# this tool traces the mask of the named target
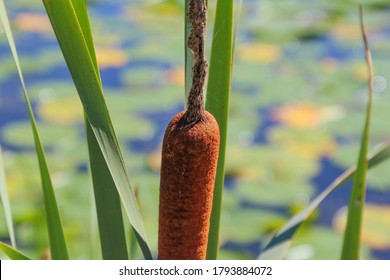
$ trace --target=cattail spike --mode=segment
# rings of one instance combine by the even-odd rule
[[[179,126],[184,115],[184,111],[179,113],[172,119],[166,130],[163,142],[160,188],[159,223],[158,254],[158,259],[193,259],[205,259],[206,255],[210,216],[212,207],[213,194],[219,148],[219,130],[217,122],[211,114],[205,111],[204,120],[191,127],[185,127]]]

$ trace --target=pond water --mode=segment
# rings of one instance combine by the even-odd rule
[[[300,1],[244,0],[239,20],[233,72],[230,117],[228,133],[226,176],[221,226],[221,259],[254,259],[260,251],[261,243],[269,232],[278,228],[350,166],[356,162],[367,96],[366,68],[358,20],[357,1]],[[174,114],[183,109],[184,95],[183,3],[177,0],[125,0],[111,1],[98,0],[88,2],[97,54],[107,101],[128,168],[132,184],[137,190],[148,238],[155,253],[157,244],[157,214],[160,154],[160,146],[165,128]],[[89,249],[97,242],[96,224],[91,216],[91,193],[83,118],[80,102],[40,1],[17,0],[7,4],[27,86],[56,188],[72,258],[99,258],[98,250]],[[38,171],[27,114],[18,79],[4,34],[0,38],[0,138],[20,246],[38,258],[46,249]],[[390,100],[387,82],[390,78],[390,6],[386,0],[362,1],[365,6],[365,21],[375,69],[371,150],[389,137],[388,119]],[[330,195],[296,235],[287,258],[310,259],[338,259],[340,254],[345,216],[351,185],[347,184]],[[369,172],[365,226],[363,233],[363,259],[390,259],[390,163],[385,163]],[[215,1],[209,1],[208,52],[210,48]],[[0,238],[7,236],[5,225],[0,222]]]

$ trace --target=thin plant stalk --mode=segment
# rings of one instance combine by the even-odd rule
[[[361,232],[366,192],[366,177],[368,166],[367,153],[369,144],[370,128],[370,124],[373,92],[372,85],[373,70],[370,50],[368,44],[368,42],[364,28],[362,7],[360,4],[359,9],[361,30],[365,48],[365,56],[367,65],[369,86],[369,91],[364,129],[363,131],[356,173],[355,172],[354,182],[349,204],[347,222],[343,243],[341,259],[359,259],[360,255]]]

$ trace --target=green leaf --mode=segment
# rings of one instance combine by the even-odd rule
[[[44,203],[45,207],[47,224],[48,228],[51,254],[52,259],[69,259],[63,231],[56,200],[44,153],[38,133],[35,120],[25,85],[17,53],[15,44],[10,27],[3,0],[0,0],[0,16],[16,66],[21,84],[23,89],[24,96],[28,110],[32,130],[40,169],[44,199]]]
[[[129,238],[129,253],[130,259],[136,259],[138,250],[138,247],[135,233],[134,232],[131,228],[128,234]]]
[[[219,235],[222,195],[225,171],[225,158],[229,104],[229,99],[231,86],[232,46],[233,14],[233,0],[217,0],[216,16],[214,27],[214,32],[211,51],[206,103],[206,110],[213,114],[219,125],[220,133],[220,146],[218,164],[215,185],[209,235],[207,255],[207,259],[217,259],[219,244]]]
[[[152,257],[149,247],[147,243],[143,224],[138,205],[128,177],[127,172],[116,135],[107,108],[102,89],[98,72],[93,60],[81,28],[80,24],[77,19],[76,13],[70,0],[58,1],[43,0],[48,15],[67,64],[78,92],[85,111],[93,132],[99,145],[116,186],[130,222],[136,233],[137,239],[143,252],[145,258],[151,259]]]
[[[0,241],[0,250],[4,252],[10,259],[15,260],[31,260],[31,259],[19,251],[12,247]]]
[[[16,241],[14,228],[12,218],[12,214],[10,202],[8,194],[6,180],[4,167],[2,157],[2,153],[1,144],[0,147],[0,196],[2,205],[4,210],[7,227],[11,241],[12,246],[16,248]]]
[[[363,22],[362,8],[360,4],[360,12],[361,28],[365,45],[366,55],[366,59],[368,67],[369,94],[366,111],[365,123],[361,141],[356,173],[355,173],[353,186],[349,204],[347,223],[344,238],[341,259],[359,259],[360,254],[361,232],[363,213],[365,203],[366,189],[367,182],[366,181],[368,165],[367,156],[370,134],[370,126],[372,102],[372,98],[373,92],[371,83],[373,75],[372,70],[371,56],[366,37]]]
[[[91,127],[86,120],[86,124],[88,144],[93,185],[96,208],[98,221],[100,240],[102,251],[103,259],[119,260],[120,259],[128,259],[127,248],[126,243],[124,226],[123,222],[120,198],[111,175]]]
[[[261,253],[258,257],[258,259],[281,259],[285,256],[295,233],[317,207],[320,203],[324,201],[330,193],[350,180],[351,180],[356,173],[356,167],[351,167],[337,178],[326,188],[304,209],[289,219],[285,226],[276,233],[264,247]],[[390,142],[385,142],[369,157],[368,164],[368,168],[372,168],[384,161],[390,158]]]
[[[103,259],[119,260],[120,259],[128,259],[125,235],[120,198],[113,179],[92,129],[87,117],[85,117],[86,130],[89,152],[91,172],[93,183],[95,200],[99,229],[100,240]],[[90,27],[87,8],[85,1],[78,1],[72,0],[76,14],[94,64],[95,68],[98,69],[91,29]]]

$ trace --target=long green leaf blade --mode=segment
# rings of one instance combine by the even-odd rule
[[[31,260],[31,259],[21,252],[14,248],[0,241],[0,250],[7,255],[10,259],[15,260]]]
[[[137,239],[143,252],[145,258],[150,259],[152,258],[150,250],[147,244],[145,231],[136,199],[129,180],[124,162],[103,95],[103,90],[100,84],[98,72],[94,64],[72,4],[70,0],[58,1],[43,0],[47,12],[76,87],[85,111],[108,167],[113,178],[118,191],[131,224],[136,232]]]
[[[15,44],[10,27],[3,0],[0,0],[0,16],[10,47],[16,66],[22,87],[29,115],[37,155],[39,164],[44,198],[44,202],[49,235],[51,255],[52,259],[69,259],[60,217],[54,192],[43,149],[38,133],[35,120],[25,85],[17,53]]]
[[[207,91],[206,106],[206,110],[213,114],[219,125],[220,133],[220,146],[217,172],[214,193],[209,235],[207,255],[207,259],[216,259],[219,247],[219,235],[222,195],[224,183],[226,142],[229,105],[229,100],[231,84],[232,48],[233,12],[233,0],[217,0],[216,13],[210,61],[209,74]]]
[[[360,13],[361,29],[365,46],[366,54],[366,59],[368,68],[369,94],[367,105],[365,122],[360,148],[357,166],[357,170],[355,174],[349,205],[346,229],[344,234],[344,238],[341,259],[350,259],[354,260],[359,259],[360,253],[361,232],[366,192],[366,176],[368,167],[367,154],[369,142],[372,101],[372,95],[373,95],[371,82],[373,78],[371,56],[367,40],[364,29],[362,11],[362,7],[360,4],[359,9]]]
[[[288,220],[285,226],[276,233],[272,238],[264,247],[261,253],[257,258],[267,260],[271,259],[276,260],[283,259],[291,243],[291,240],[296,232],[316,208],[326,199],[329,194],[353,178],[356,172],[356,167],[351,167],[337,178],[327,187],[305,208]],[[368,158],[368,168],[372,168],[390,158],[390,142],[385,142]]]
[[[98,222],[101,248],[103,259],[111,260],[128,259],[127,248],[125,236],[125,231],[123,222],[120,198],[109,170],[107,166],[97,141],[90,125],[86,120],[86,125],[89,153],[95,200]]]
[[[5,218],[12,246],[16,248],[16,241],[14,228],[13,224],[11,207],[8,193],[7,188],[5,173],[2,156],[2,152],[1,145],[0,146],[0,196],[2,205],[4,210]]]
[[[122,259],[128,259],[124,225],[123,222],[120,198],[113,179],[92,129],[87,116],[85,120],[90,163],[94,192],[99,229],[100,241],[103,259],[117,260]],[[77,18],[81,28],[94,64],[96,70],[98,68],[89,19],[86,2],[77,0],[72,0],[73,6],[76,12]],[[101,85],[100,76],[99,81]]]

